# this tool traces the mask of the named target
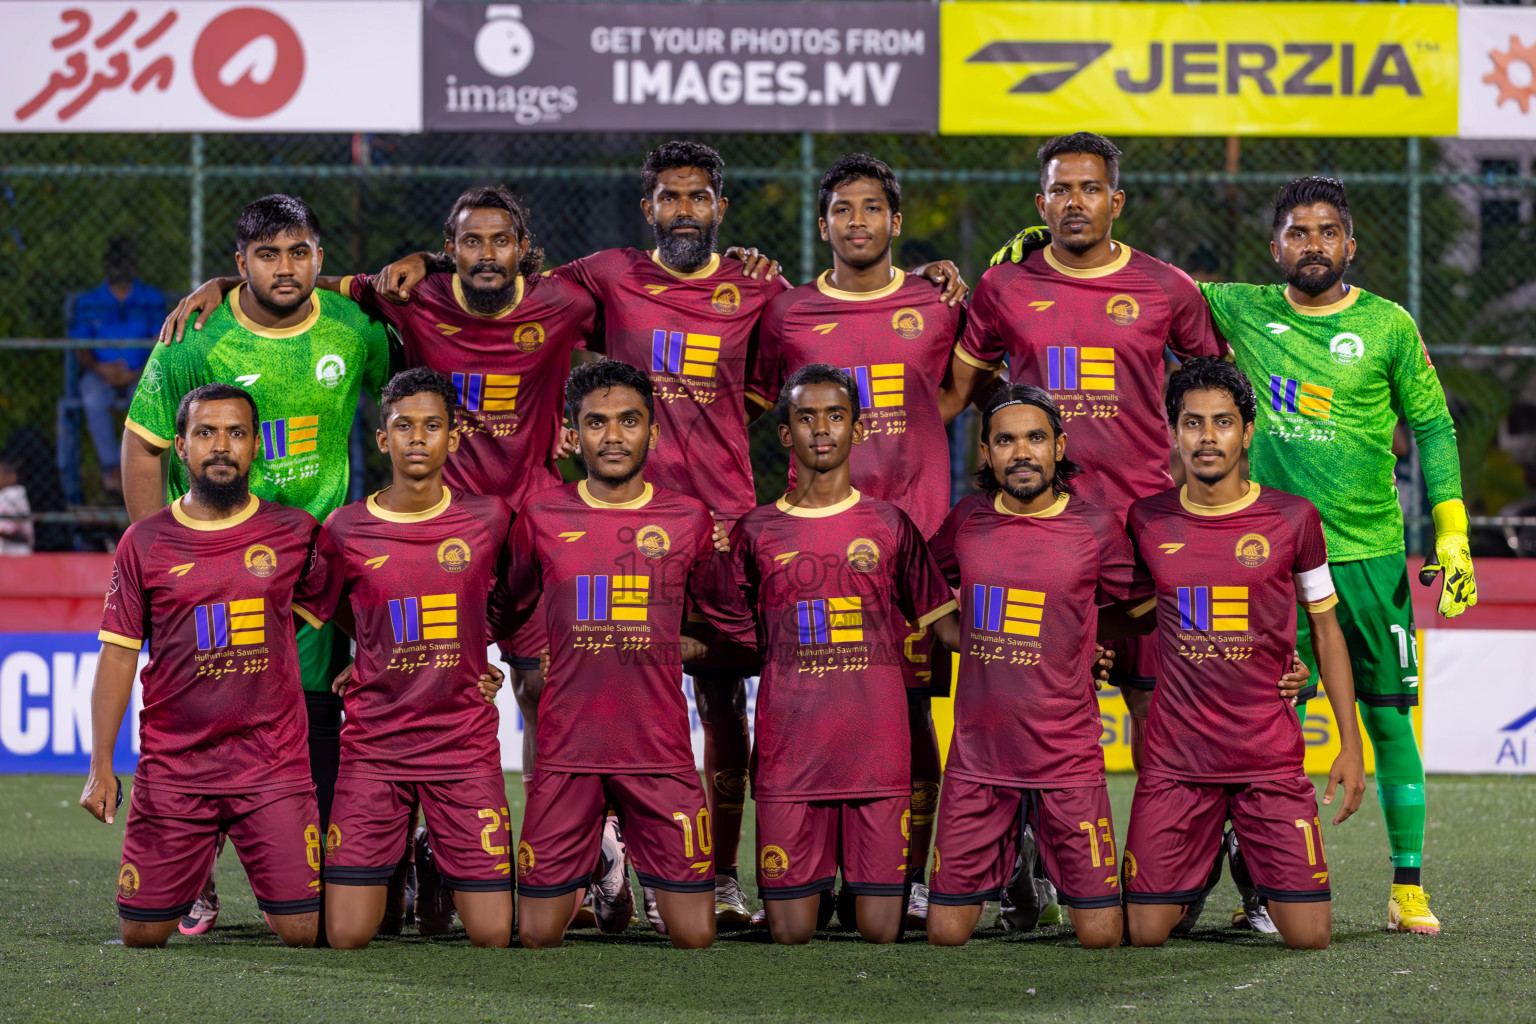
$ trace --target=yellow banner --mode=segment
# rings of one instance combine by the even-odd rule
[[[941,10],[941,133],[1040,135],[1086,130],[1110,134],[1346,136],[1454,135],[1457,130],[1458,77],[1456,9],[1452,6],[1328,3],[1129,4],[1062,2],[1020,3],[946,3]]]

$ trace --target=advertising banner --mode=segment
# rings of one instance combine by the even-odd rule
[[[100,646],[94,633],[0,633],[0,774],[49,772],[85,775],[89,768],[92,727],[91,696]],[[136,677],[131,701],[115,747],[114,768],[125,783],[136,767],[138,755],[138,720],[142,704],[141,687]],[[148,661],[148,654],[140,653],[139,669]]]
[[[1459,135],[1468,138],[1536,138],[1536,11],[1511,7],[1463,7],[1458,9],[1458,29],[1460,58]]]
[[[422,95],[427,130],[934,132],[938,122],[938,13],[933,5],[900,2],[645,4],[564,3],[500,4],[428,2],[425,11]]]
[[[1526,630],[1428,630],[1423,667],[1435,680],[1434,689],[1423,698],[1428,706],[1421,735],[1427,772],[1528,774],[1536,770],[1536,687],[1532,686],[1529,666],[1536,663],[1536,633]]]
[[[1086,129],[1110,134],[1344,136],[1454,135],[1457,115],[1457,24],[1455,8],[1424,5],[1292,3],[1223,4],[976,3],[943,4],[940,132],[947,134],[1054,134]]]
[[[272,131],[420,131],[421,6],[417,0],[280,0],[255,6],[220,0],[176,0],[172,2],[50,2],[46,0],[10,0],[4,4],[4,32],[0,34],[0,130],[33,132]]]

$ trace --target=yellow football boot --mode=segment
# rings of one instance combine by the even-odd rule
[[[1441,923],[1429,909],[1427,894],[1420,885],[1407,885],[1393,883],[1388,906],[1389,919],[1388,930],[1433,936],[1441,934]]]

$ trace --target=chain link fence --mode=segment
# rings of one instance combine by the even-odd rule
[[[70,352],[71,302],[101,284],[103,253],[115,237],[133,240],[138,278],[174,298],[209,275],[233,273],[233,223],[242,205],[275,190],[300,195],[319,213],[328,273],[374,270],[403,253],[440,247],[442,220],[455,195],[472,184],[505,182],[525,197],[551,266],[606,247],[651,244],[639,206],[639,162],[664,136],[640,135],[424,135],[9,135],[0,144],[0,338],[0,474],[15,472],[28,487],[39,549],[108,546],[126,521],[86,426],[78,360]],[[1129,197],[1115,236],[1206,280],[1275,280],[1268,248],[1272,197],[1281,184],[1301,174],[1331,173],[1349,184],[1359,250],[1351,281],[1401,302],[1415,314],[1447,390],[1458,431],[1466,496],[1478,524],[1474,550],[1481,555],[1536,554],[1535,531],[1517,520],[1536,511],[1536,146],[1511,143],[1508,155],[1478,157],[1453,140],[1123,138],[1122,184]],[[816,232],[815,187],[822,169],[846,152],[867,151],[897,168],[905,193],[899,263],[950,257],[974,283],[998,245],[1035,217],[1038,138],[761,134],[701,136],[726,158],[729,205],[720,243],[753,245],[779,259],[793,281],[805,281],[830,260]],[[783,484],[784,457],[767,423],[758,421],[754,446],[761,497]],[[1411,455],[1402,462],[1411,549],[1421,549],[1426,533],[1421,482]],[[375,483],[383,467],[374,462],[363,473]]]

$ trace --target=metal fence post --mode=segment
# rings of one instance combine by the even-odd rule
[[[204,138],[203,133],[193,133],[191,137],[190,164],[189,230],[190,234],[189,255],[190,282],[189,289],[196,289],[204,281],[203,260],[204,206]]]
[[[801,240],[800,283],[810,282],[815,272],[814,255],[816,239],[817,211],[816,205],[817,185],[815,161],[815,139],[811,132],[803,132],[801,138],[801,189]]]

